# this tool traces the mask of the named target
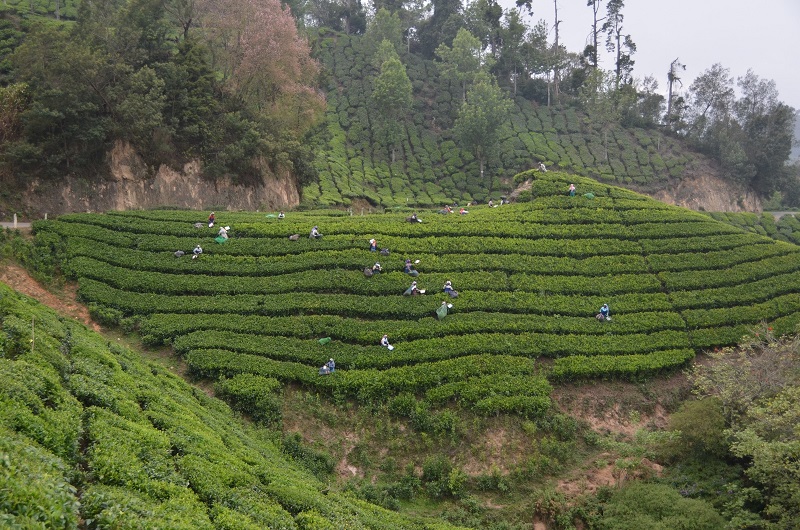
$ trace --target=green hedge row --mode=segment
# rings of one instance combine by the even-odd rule
[[[507,375],[531,373],[534,368],[534,362],[528,358],[497,355],[477,355],[409,366],[403,366],[382,370],[367,369],[339,370],[328,376],[319,375],[316,367],[292,362],[278,361],[259,356],[216,349],[188,351],[185,358],[193,376],[217,379],[223,376],[232,377],[241,373],[247,373],[270,377],[286,382],[295,382],[324,393],[355,398],[365,403],[377,403],[404,392],[418,393],[446,383],[489,374],[503,374]]]
[[[695,237],[688,234],[686,238],[643,239],[639,242],[642,250],[646,255],[657,254],[682,254],[687,252],[702,253],[731,249],[753,245],[762,245],[766,243],[774,244],[769,239],[755,234],[743,233],[736,233],[727,235],[711,235],[703,237]]]
[[[404,258],[402,254],[384,256],[361,249],[353,249],[338,251],[315,251],[270,258],[246,256],[208,255],[199,260],[176,259],[171,252],[154,253],[137,250],[117,248],[100,242],[73,236],[67,241],[66,252],[69,259],[79,256],[89,257],[114,265],[137,271],[146,271],[215,276],[231,275],[242,276],[262,276],[323,269],[341,269],[360,270],[378,261],[389,271],[402,269]],[[508,273],[550,274],[575,274],[585,276],[647,272],[648,268],[644,257],[640,255],[614,255],[578,258],[508,253],[504,254],[456,254],[440,255],[415,252],[411,255],[422,263],[416,266],[424,272],[485,271],[500,271]]]
[[[700,257],[695,253],[661,254],[651,254],[647,256],[647,261],[652,270],[656,272],[675,272],[693,270],[722,270],[733,266],[769,258],[792,255],[796,256],[800,252],[800,248],[793,245],[781,244],[773,244],[765,239],[762,244],[747,245],[724,250],[705,252]]]
[[[551,385],[543,375],[504,375],[500,378],[496,373],[485,376],[475,377],[462,381],[447,383],[428,390],[425,395],[429,401],[441,404],[452,400],[484,412],[490,409],[490,404],[494,403],[496,412],[514,412],[529,417],[540,417],[550,408],[551,403],[549,395],[552,390]],[[512,406],[519,406],[519,410],[501,410]]]
[[[737,286],[746,285],[751,282],[780,275],[800,272],[800,261],[796,252],[782,256],[776,256],[729,266],[723,272],[719,270],[700,270],[659,273],[659,277],[670,291],[680,290],[707,289],[716,287]]]
[[[114,266],[91,258],[77,256],[70,261],[67,270],[72,277],[93,279],[123,290],[133,292],[152,292],[180,295],[255,294],[279,294],[294,291],[298,293],[337,293],[370,296],[387,296],[403,294],[413,279],[401,272],[386,272],[366,279],[360,270],[313,270],[281,275],[253,277],[229,276],[211,276],[152,272]],[[601,276],[533,276],[525,274],[516,274],[509,276],[502,272],[454,272],[449,274],[432,273],[416,278],[419,284],[433,293],[439,291],[446,281],[450,280],[460,290],[494,292],[510,291],[529,292],[546,292],[559,294],[614,295],[632,292],[653,293],[661,291],[661,282],[652,274],[613,274],[609,272]]]
[[[123,291],[86,277],[79,280],[79,295],[82,300],[121,310],[127,315],[145,315],[153,313],[177,313],[186,314],[203,313],[277,316],[321,314],[345,316],[360,316],[367,319],[400,319],[411,320],[433,315],[443,299],[440,295],[409,297],[400,296],[371,298],[354,295],[335,295],[304,293],[265,295],[172,296],[153,293],[136,293]],[[458,312],[479,311],[518,314],[543,315],[593,316],[602,304],[608,302],[607,297],[573,296],[509,292],[496,292],[489,296],[479,292],[463,292],[457,300]],[[664,293],[629,293],[615,296],[613,306],[617,313],[673,312],[673,304]],[[715,300],[709,298],[707,307],[714,307]]]
[[[282,337],[256,336],[220,331],[198,331],[176,338],[172,345],[178,353],[185,354],[191,350],[216,348],[268,357],[276,360],[298,362],[311,366],[321,364],[330,356],[334,357],[338,365],[344,368],[386,368],[474,355],[489,351],[500,355],[539,357],[558,357],[572,355],[592,355],[645,353],[651,351],[688,347],[688,337],[685,331],[668,330],[646,334],[615,335],[611,333],[596,335],[525,333],[512,334],[490,333],[477,333],[416,340],[404,342],[394,341],[395,350],[389,351],[379,346],[381,335],[376,335],[372,346],[353,345],[339,342],[332,342],[323,347],[314,341]]]
[[[788,313],[795,313],[800,311],[800,298],[795,293],[776,297],[765,302],[744,306],[727,307],[716,309],[699,309],[682,311],[682,314],[690,328],[701,328],[742,324],[754,325],[763,321],[768,322]]]
[[[574,317],[559,315],[540,315],[534,318],[528,315],[477,312],[467,313],[456,312],[441,320],[429,317],[414,321],[404,320],[386,320],[372,321],[328,315],[319,315],[279,317],[268,317],[249,315],[238,315],[234,318],[212,314],[194,314],[188,319],[185,314],[153,314],[144,319],[141,325],[141,334],[148,344],[157,345],[169,342],[172,338],[201,330],[228,331],[256,336],[261,335],[313,339],[321,337],[330,337],[336,340],[354,344],[373,345],[376,336],[389,335],[395,340],[405,341],[425,338],[493,332],[504,333],[536,332],[553,334],[562,333],[603,334],[609,331],[608,327],[590,316]],[[680,330],[685,328],[685,322],[678,313],[665,312],[627,313],[614,316],[613,334],[646,333],[665,330]]]
[[[694,357],[694,351],[690,349],[680,349],[655,352],[644,355],[612,356],[605,355],[588,357],[584,356],[574,356],[556,359],[551,372],[551,376],[556,379],[573,380],[578,379],[604,377],[613,377],[632,378],[655,374],[674,369],[682,365]]]
[[[796,293],[800,290],[800,272],[793,272],[786,274],[782,274],[744,284],[691,291],[677,291],[670,293],[669,297],[673,304],[673,309],[707,309],[732,307],[764,302],[776,297]]]
[[[214,384],[215,396],[228,402],[234,410],[240,411],[255,421],[269,425],[280,423],[282,416],[282,403],[277,394],[282,388],[282,384],[275,379],[263,377],[251,374],[239,374],[229,379],[221,379]]]

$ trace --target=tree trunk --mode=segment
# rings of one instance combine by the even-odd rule
[[[558,19],[558,0],[554,0],[555,22],[555,29],[554,52],[556,58],[554,72],[554,95],[557,102],[558,100],[559,92],[560,69],[558,64],[559,48],[559,26],[560,22]]]
[[[513,92],[514,96],[516,96],[517,90],[517,76],[516,65],[514,65],[513,74]]]

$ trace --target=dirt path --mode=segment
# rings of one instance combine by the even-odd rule
[[[64,286],[61,293],[55,294],[44,288],[29,275],[26,270],[15,264],[5,263],[0,270],[0,280],[16,291],[32,297],[61,314],[76,318],[95,331],[100,331],[100,326],[92,320],[86,307],[76,301],[77,296],[75,287],[70,285]]]
[[[141,353],[145,359],[156,362],[182,378],[191,384],[201,389],[209,395],[213,395],[213,385],[207,381],[193,381],[188,376],[188,366],[168,347],[149,348],[144,346],[135,338],[131,338],[119,330],[102,328],[99,324],[92,320],[86,307],[77,301],[77,290],[75,285],[65,285],[59,292],[55,293],[46,289],[30,276],[26,270],[18,265],[6,262],[0,266],[0,280],[16,291],[31,297],[62,315],[68,316],[80,321],[92,330],[101,334],[111,341],[116,340]]]

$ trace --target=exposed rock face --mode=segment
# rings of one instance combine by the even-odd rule
[[[293,207],[299,203],[299,194],[295,180],[288,171],[275,175],[265,173],[260,182],[255,185],[239,185],[224,177],[213,181],[202,176],[200,164],[196,161],[188,162],[179,172],[162,165],[153,173],[130,146],[120,142],[109,152],[110,179],[89,181],[68,176],[58,183],[35,181],[31,182],[23,196],[26,209],[33,215],[56,215],[69,212],[144,209],[163,207],[173,207],[190,209],[245,210],[267,210]]]
[[[660,201],[696,210],[724,212],[731,211],[761,212],[762,208],[761,201],[753,191],[730,183],[709,172],[696,172],[690,176],[674,182],[662,190],[645,192]]]

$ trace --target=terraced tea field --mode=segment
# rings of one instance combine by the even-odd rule
[[[406,223],[408,212],[355,216],[343,211],[290,212],[284,220],[260,213],[217,213],[217,226],[230,225],[230,240],[216,244],[216,228],[194,228],[208,212],[140,211],[69,215],[35,224],[36,240],[64,258],[64,271],[79,281],[79,294],[99,319],[140,329],[144,341],[151,344],[171,343],[196,376],[212,378],[248,373],[299,384],[328,395],[377,402],[408,391],[438,403],[455,401],[484,414],[506,411],[535,417],[549,406],[549,381],[590,377],[632,377],[669,370],[686,363],[701,349],[734,344],[754,326],[765,320],[779,333],[794,331],[800,317],[800,247],[745,231],[702,214],[667,205],[620,188],[551,172],[534,178],[531,194],[515,205],[470,207],[467,215],[418,211],[423,223]],[[401,270],[405,259],[419,260],[417,282],[425,295],[402,296],[413,279]],[[599,322],[593,317],[604,302],[611,306],[612,322]],[[336,359],[336,373],[321,377],[317,369],[330,358]],[[362,270],[379,260],[384,272],[367,279]],[[368,250],[371,237],[391,252],[387,257]],[[434,312],[445,301],[453,303],[450,314],[440,320]],[[448,279],[461,294],[453,300],[441,288]],[[190,259],[190,250],[199,243],[205,250],[199,259]],[[315,224],[325,237],[314,241],[307,236]],[[378,345],[384,333],[395,347],[392,351]],[[565,191],[575,181],[579,194],[570,198]],[[174,251],[183,249],[188,255],[176,259]]]

